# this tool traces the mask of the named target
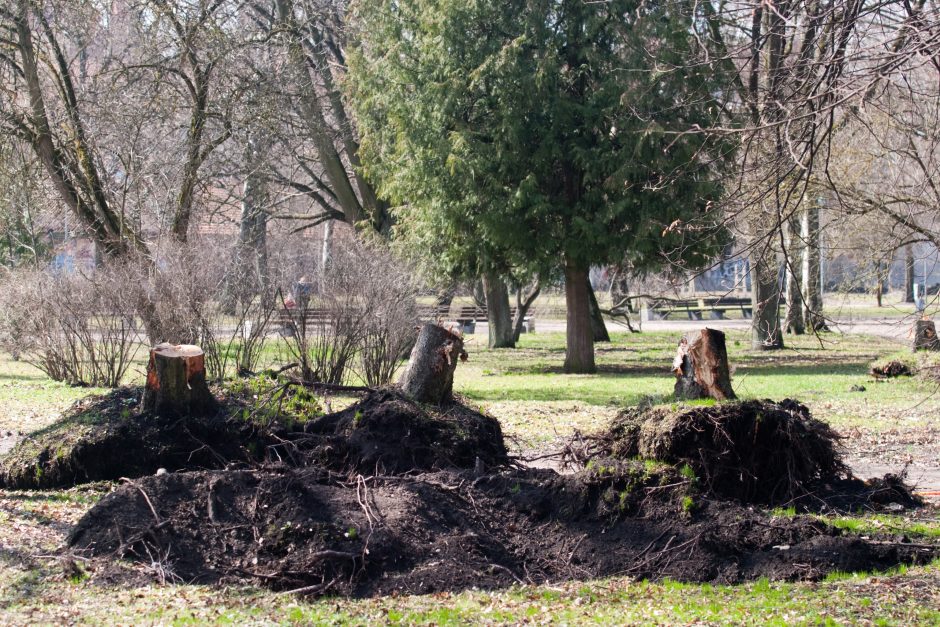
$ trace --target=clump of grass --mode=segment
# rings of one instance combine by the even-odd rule
[[[834,528],[844,530],[856,534],[901,534],[923,538],[932,539],[940,538],[940,520],[934,521],[917,521],[902,517],[882,514],[869,514],[858,516],[816,516],[816,518]]]

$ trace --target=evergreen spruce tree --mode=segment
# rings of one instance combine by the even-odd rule
[[[587,277],[591,265],[629,260],[638,269],[672,262],[691,268],[704,266],[724,240],[716,207],[722,171],[731,158],[729,145],[695,129],[712,128],[721,115],[716,97],[726,78],[696,49],[694,3],[626,0],[362,0],[351,7],[357,45],[350,58],[349,95],[362,135],[361,156],[366,173],[393,206],[398,218],[398,236],[452,268],[476,264],[481,271],[520,267],[552,267],[564,275],[567,307],[566,372],[595,372]]]

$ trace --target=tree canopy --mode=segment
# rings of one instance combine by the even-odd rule
[[[568,371],[593,372],[594,365],[585,287],[589,265],[628,260],[639,269],[676,261],[690,267],[703,266],[722,240],[715,203],[720,193],[719,177],[732,152],[728,145],[695,129],[712,128],[722,114],[715,96],[723,83],[722,70],[700,59],[693,34],[691,3],[621,0],[593,4],[577,0],[386,0],[354,3],[357,45],[350,59],[350,94],[360,127],[364,168],[397,212],[399,233],[440,257],[445,265],[549,266],[565,270],[568,311]]]

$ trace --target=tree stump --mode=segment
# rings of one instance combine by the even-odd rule
[[[940,350],[940,339],[938,339],[934,321],[930,320],[917,320],[913,330],[914,339],[913,340],[913,350]]]
[[[159,415],[182,416],[203,414],[215,408],[215,400],[207,386],[203,351],[198,346],[163,343],[151,348],[145,390],[142,406],[145,411],[151,411]]]
[[[453,376],[458,360],[466,360],[466,353],[463,349],[463,341],[460,336],[441,326],[429,323],[424,325],[421,329],[405,370],[399,382],[399,387],[405,395],[419,402],[438,404],[442,404],[452,399]]]
[[[730,376],[724,333],[717,330],[705,328],[681,339],[673,365],[673,371],[676,375],[675,394],[677,399],[713,398],[717,400],[735,399],[736,395],[731,387]]]

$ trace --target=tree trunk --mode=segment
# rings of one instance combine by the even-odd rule
[[[249,299],[259,293],[267,294],[269,283],[267,239],[267,225],[269,217],[267,210],[267,192],[266,179],[258,170],[258,164],[262,156],[263,150],[258,139],[252,137],[247,142],[244,155],[247,172],[243,185],[243,192],[235,271],[230,280],[234,282],[230,289],[237,299]]]
[[[804,317],[806,326],[814,331],[828,331],[823,312],[821,275],[820,209],[818,203],[809,203],[803,217],[802,231],[806,245],[804,256],[803,278],[804,282],[803,290],[806,309]]]
[[[491,274],[486,274],[483,278],[483,285],[485,296],[489,334],[488,343],[489,348],[513,348],[515,344],[513,337],[513,321],[511,316],[508,289],[504,281],[498,276]]]
[[[880,260],[875,263],[876,278],[877,277],[875,288],[876,304],[880,309],[883,305],[883,294],[888,277],[887,278],[888,271],[890,267],[890,263],[882,263]]]
[[[904,296],[904,303],[915,303],[914,293],[915,271],[915,265],[914,261],[913,248],[911,244],[905,245],[905,267]]]
[[[328,280],[327,270],[330,265],[334,224],[332,220],[327,220],[323,225],[323,236],[320,254],[318,279],[319,289],[319,293],[325,293],[328,288],[327,284]]]
[[[717,400],[735,399],[736,395],[731,387],[729,366],[724,332],[706,328],[689,334],[680,341],[672,369],[677,376],[675,387],[675,395],[677,399],[713,398]]]
[[[783,348],[784,344],[781,330],[779,312],[780,290],[776,263],[772,263],[775,259],[773,252],[764,252],[758,251],[751,263],[752,273],[752,350],[770,350]]]
[[[586,285],[589,301],[590,319],[593,337],[594,342],[610,342],[610,337],[605,324],[604,319],[597,300],[596,295],[588,277]]]
[[[565,265],[565,284],[567,320],[565,373],[596,373],[594,357],[593,339],[594,335],[591,323],[590,306],[590,298],[588,286],[588,268],[568,261]]]
[[[933,351],[940,350],[940,339],[938,339],[934,321],[927,320],[919,320],[915,322],[914,331],[914,339],[912,347],[914,351],[921,350],[931,350]]]
[[[436,404],[440,405],[450,401],[452,397],[453,379],[458,360],[466,360],[466,353],[463,349],[463,341],[460,336],[436,324],[425,324],[421,329],[405,370],[399,382],[399,387],[405,395],[419,402]]]
[[[292,67],[298,83],[298,94],[296,102],[318,160],[323,170],[323,177],[328,184],[348,224],[354,225],[364,218],[364,211],[350,181],[348,172],[334,143],[334,130],[327,120],[328,116],[325,105],[317,91],[309,69],[316,64],[311,63],[303,46],[302,29],[295,14],[293,0],[276,0],[277,30],[282,33],[288,61]]]
[[[216,403],[207,386],[204,356],[203,352],[198,346],[163,343],[151,348],[147,372],[146,385],[142,404],[145,411],[151,411],[160,416],[184,416],[205,414],[215,408]]]
[[[523,327],[525,323],[525,318],[530,310],[533,303],[540,293],[541,289],[541,282],[536,278],[535,282],[530,291],[523,296],[523,288],[519,287],[516,292],[516,315],[513,324],[513,342],[517,343],[521,335]]]
[[[788,249],[785,257],[787,301],[786,308],[786,315],[784,324],[785,332],[800,335],[805,334],[805,326],[802,288],[802,256],[804,248],[800,231],[801,224],[798,215],[793,215],[787,221],[788,241]]]

